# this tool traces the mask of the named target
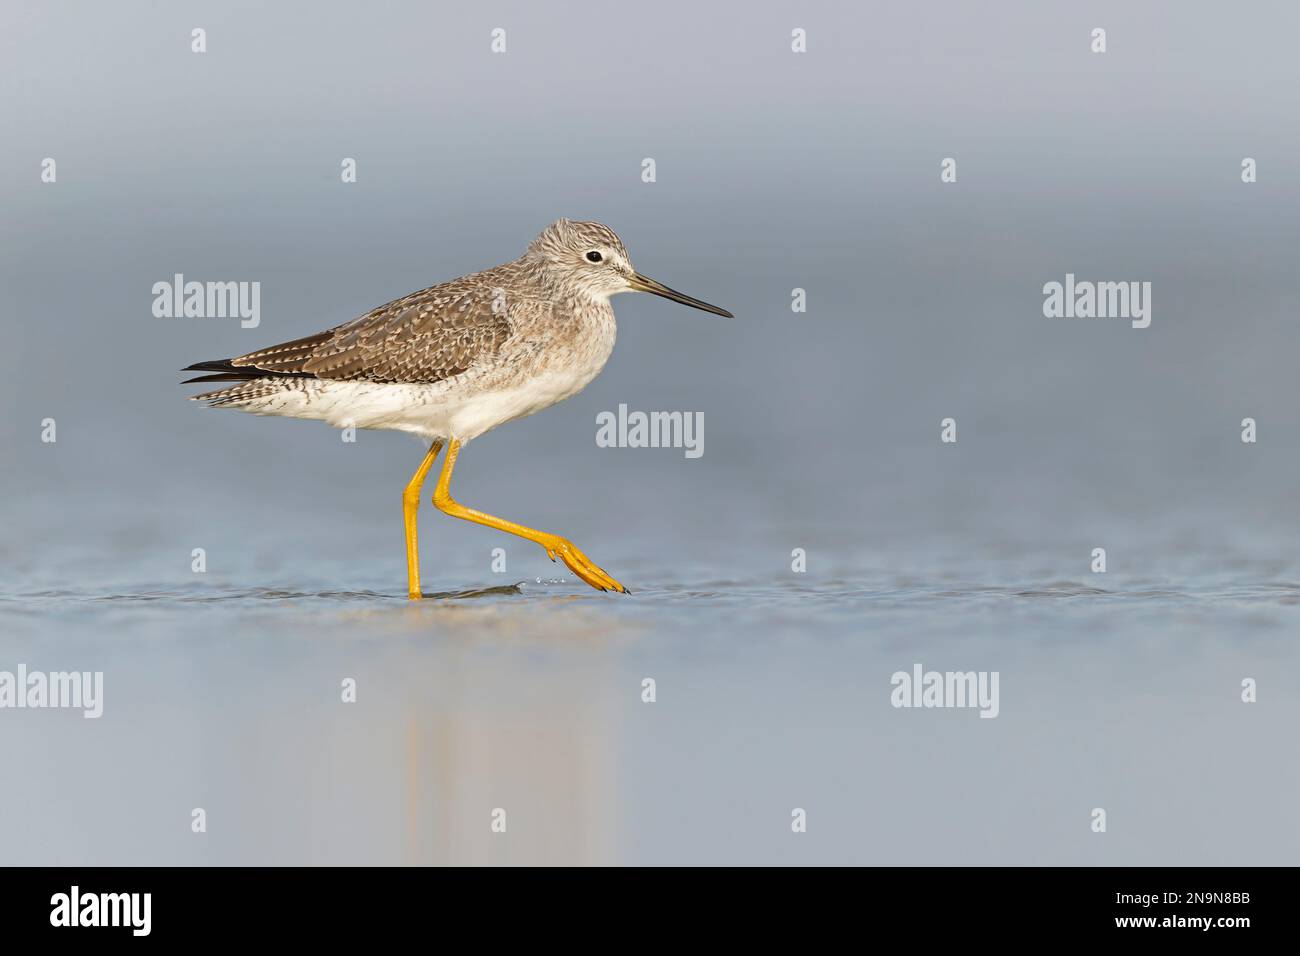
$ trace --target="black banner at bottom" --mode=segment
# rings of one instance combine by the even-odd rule
[[[915,932],[926,944],[948,938],[995,940],[1130,937],[1145,943],[1205,939],[1221,944],[1283,933],[1291,918],[1283,912],[1287,871],[1263,869],[1156,868],[1072,869],[953,868],[943,869],[632,869],[610,870],[124,868],[28,869],[0,869],[0,920],[7,941],[75,936],[80,944],[108,942],[113,938],[233,942],[284,939],[299,942],[370,942],[399,937],[452,940],[429,930],[473,930],[492,943],[516,933],[537,943],[593,936],[613,945],[621,923],[628,939],[659,938],[661,942],[716,936],[731,942],[784,930],[816,937],[829,932]]]

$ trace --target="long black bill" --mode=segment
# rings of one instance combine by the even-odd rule
[[[648,292],[694,308],[702,310],[713,314],[730,318],[734,318],[733,314],[723,309],[676,291],[654,280],[637,273],[633,277],[631,283],[633,288],[638,291]]]

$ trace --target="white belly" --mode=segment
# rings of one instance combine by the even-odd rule
[[[558,403],[581,391],[595,375],[579,376],[570,371],[562,372],[547,372],[511,386],[493,388],[474,395],[466,395],[463,400],[448,396],[445,412],[445,429],[439,428],[436,434],[425,433],[427,437],[453,438],[466,442],[497,426],[535,413]]]

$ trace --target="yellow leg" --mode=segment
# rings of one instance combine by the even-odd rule
[[[427,474],[443,445],[442,441],[434,441],[425,457],[403,492],[403,505],[408,573],[408,597],[413,600],[421,598],[417,534],[417,516],[421,489]]]
[[[538,544],[544,548],[553,562],[558,555],[575,575],[598,590],[612,590],[628,593],[626,588],[596,565],[571,542],[562,537],[532,529],[464,506],[451,499],[449,487],[461,444],[453,438],[448,445],[447,454],[435,490],[433,502],[437,508],[447,514],[515,535]]]

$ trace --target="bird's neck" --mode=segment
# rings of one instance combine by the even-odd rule
[[[517,265],[523,274],[536,283],[545,298],[555,301],[562,301],[585,307],[608,307],[610,294],[603,290],[594,290],[574,280],[572,276],[549,266],[542,258],[527,253],[511,265]]]

